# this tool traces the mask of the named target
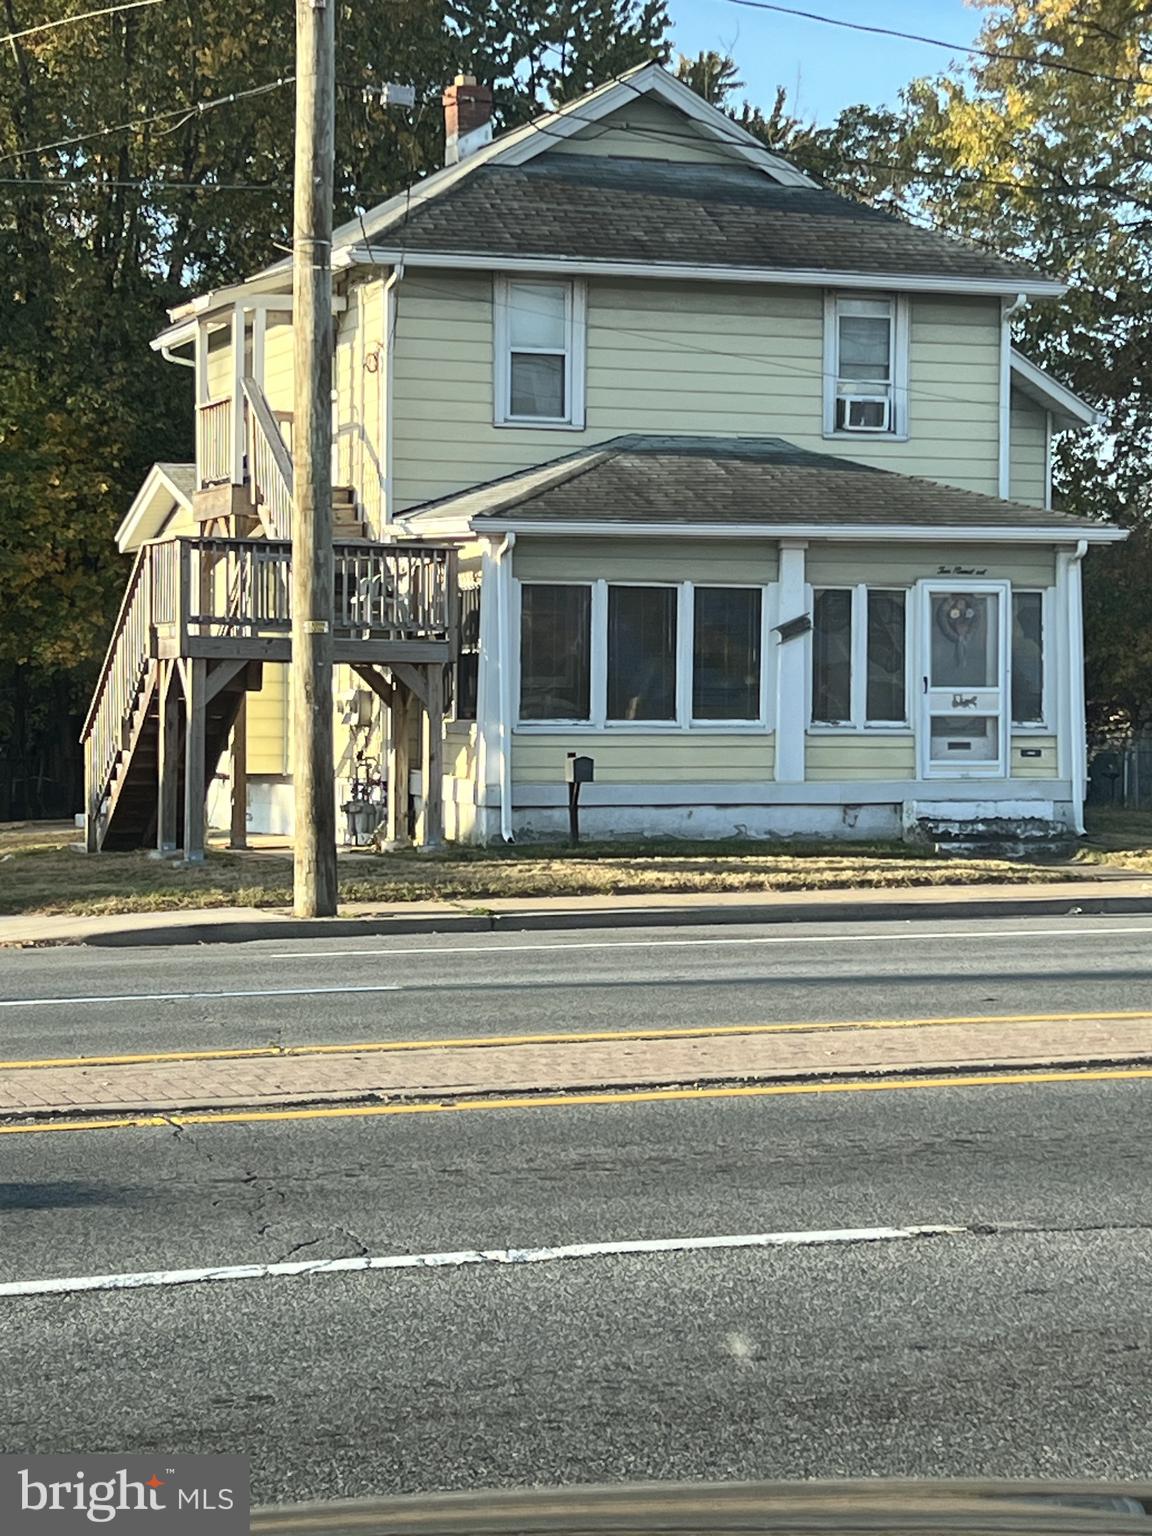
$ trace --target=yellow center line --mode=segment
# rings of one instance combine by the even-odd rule
[[[800,1022],[615,1030],[450,1037],[413,1040],[253,1047],[0,1061],[0,1071],[80,1067],[104,1067],[185,1062],[454,1049],[477,1049],[504,1046],[658,1040],[665,1039],[902,1029],[938,1026],[1009,1026],[1018,1024],[1099,1022],[1152,1020],[1149,1010],[1109,1011],[1078,1012],[818,1022]]]
[[[1152,1067],[1078,1069],[846,1080],[827,1082],[797,1082],[718,1087],[584,1092],[420,1102],[289,1109],[185,1112],[0,1125],[0,1135],[35,1134],[65,1131],[89,1131],[416,1115],[457,1112],[639,1104],[643,1103],[894,1091],[904,1089],[923,1090],[1152,1079]]]

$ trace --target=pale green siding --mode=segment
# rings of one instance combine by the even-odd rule
[[[586,429],[581,431],[494,426],[492,284],[487,274],[412,272],[399,283],[394,360],[395,472],[398,510],[559,456],[627,431],[780,435],[797,445],[996,494],[999,366],[999,310],[992,299],[936,298],[911,300],[910,441],[822,437],[823,299],[819,291],[762,285],[598,280],[588,284]]]
[[[594,540],[525,537],[518,540],[513,553],[513,574],[520,580],[696,581],[702,583],[742,585],[771,583],[777,576],[777,551],[774,541],[732,540],[602,539]]]
[[[1037,506],[1045,505],[1047,452],[1046,443],[1046,411],[1018,391],[1013,391],[1011,397],[1010,438],[1010,494],[1013,499]]]
[[[1020,586],[1048,586],[1055,581],[1055,553],[1050,547],[1027,545],[990,545],[890,543],[857,544],[812,542],[808,548],[806,569],[809,583],[815,586],[851,585],[855,583],[908,585],[922,579],[955,580],[962,583],[965,576],[973,579],[1006,580]]]
[[[558,155],[624,156],[631,158],[650,158],[681,163],[744,164],[730,149],[705,136],[687,116],[657,99],[639,97],[567,139],[557,139],[542,158]]]
[[[603,783],[680,783],[763,782],[773,779],[774,741],[769,733],[599,731],[547,733],[513,732],[512,758],[514,782],[563,784],[566,755],[571,751],[594,756],[596,780]]]
[[[445,728],[445,747],[444,756],[446,777],[469,779],[474,777],[476,770],[476,750],[477,728],[473,722],[449,722]]]
[[[822,782],[914,779],[916,775],[915,739],[912,733],[893,733],[823,734],[809,732],[806,743],[806,779],[811,782]]]
[[[262,687],[247,695],[247,744],[249,773],[281,775],[287,772],[287,665],[265,663],[262,672]]]

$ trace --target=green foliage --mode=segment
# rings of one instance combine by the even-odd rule
[[[125,575],[112,536],[151,461],[192,456],[191,375],[156,358],[147,344],[185,293],[237,279],[280,255],[290,238],[294,100],[291,83],[274,84],[294,71],[294,12],[286,0],[165,0],[164,4],[55,29],[0,49],[0,177],[16,183],[0,185],[0,747],[0,814],[45,814],[71,805],[13,798],[5,786],[44,777],[27,766],[45,726],[34,699],[79,694],[101,654]],[[664,0],[518,0],[498,7],[476,0],[366,0],[342,5],[338,21],[336,190],[338,219],[366,209],[439,166],[442,156],[441,91],[456,72],[468,71],[493,84],[500,121],[514,124],[606,77],[666,51]],[[2,0],[0,32],[58,18],[61,7],[46,0]],[[411,113],[384,110],[371,90],[390,80],[413,84],[418,106]],[[198,105],[235,94],[238,99],[200,111]]]

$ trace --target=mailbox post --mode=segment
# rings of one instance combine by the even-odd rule
[[[579,800],[581,784],[594,781],[594,760],[589,756],[568,752],[565,764],[565,776],[568,786],[570,841],[574,846],[580,842],[579,823]]]

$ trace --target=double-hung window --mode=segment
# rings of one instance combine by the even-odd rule
[[[830,295],[826,303],[825,386],[825,430],[827,434],[880,435],[906,435],[907,363],[907,315],[905,302],[897,297]]]
[[[601,729],[649,723],[662,726],[765,725],[766,706],[762,628],[765,594],[761,587],[716,587],[677,583],[628,584],[599,581],[570,585],[528,582],[520,584],[520,723],[585,721]]]
[[[1011,716],[1013,724],[1023,727],[1045,725],[1044,650],[1044,606],[1043,591],[1013,591],[1012,598],[1011,667]]]
[[[580,283],[497,278],[494,289],[495,375],[495,417],[497,424],[551,427],[582,427],[584,423],[584,289]]]
[[[905,726],[907,722],[907,591],[859,587],[815,589],[813,596],[811,715],[813,725],[848,728]]]

